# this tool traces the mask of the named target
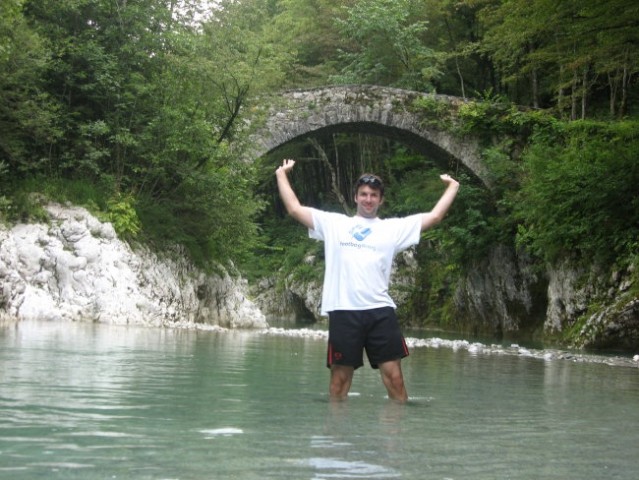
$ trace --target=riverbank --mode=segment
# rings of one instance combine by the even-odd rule
[[[523,347],[517,344],[506,346],[494,344],[485,344],[478,342],[472,342],[462,339],[458,340],[444,339],[436,337],[422,338],[406,337],[406,343],[410,349],[426,348],[460,350],[464,350],[473,355],[495,355],[527,357],[547,361],[568,361],[579,363],[605,364],[610,366],[639,368],[639,354],[626,356],[595,354],[556,349],[536,349]],[[314,338],[328,338],[327,332],[323,330],[310,329],[304,328],[300,329],[270,328],[260,331],[264,334],[289,337]]]
[[[143,246],[134,247],[118,238],[111,224],[100,221],[83,208],[68,205],[50,204],[45,207],[49,217],[48,223],[20,224],[9,227],[0,225],[0,323],[31,320],[89,322],[188,328],[200,328],[207,325],[224,328],[268,329],[267,315],[279,318],[298,315],[301,308],[310,316],[319,304],[321,285],[293,282],[296,293],[275,294],[277,290],[273,284],[263,283],[260,290],[269,294],[265,297],[250,292],[247,282],[231,268],[218,267],[216,274],[203,272],[190,263],[186,255],[177,250],[170,255],[161,255]],[[606,335],[631,344],[636,326],[639,301],[632,296],[632,281],[620,277],[614,279],[619,285],[617,289],[608,288],[610,298],[623,298],[624,309],[614,302],[600,313],[591,315],[580,328],[582,338],[599,338]],[[567,311],[573,316],[585,308],[588,290],[592,290],[590,282],[577,289],[564,287],[578,283],[575,275],[561,281],[551,282],[553,305],[562,305],[564,322],[568,321]],[[519,348],[514,353],[522,356],[531,352],[540,357],[570,358],[576,360],[589,357],[583,350],[577,354],[561,350],[534,350]],[[485,353],[504,352],[488,344],[466,342],[465,346],[451,346]],[[631,348],[627,350],[631,357],[639,352]],[[506,276],[500,283],[508,284]],[[564,285],[560,290],[552,285]],[[445,339],[434,343],[445,344]]]

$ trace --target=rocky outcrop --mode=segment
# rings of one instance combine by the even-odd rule
[[[459,281],[453,300],[458,322],[465,328],[480,333],[488,333],[502,335],[526,333],[531,334],[542,330],[547,302],[545,295],[545,280],[534,273],[526,258],[517,256],[512,250],[503,246],[495,246],[489,255],[477,265],[463,278]]]
[[[160,256],[143,247],[133,248],[118,238],[111,224],[99,221],[82,208],[50,204],[46,208],[50,216],[50,224],[19,224],[9,229],[0,225],[0,311],[5,319],[26,320],[61,320],[153,325],[189,324],[206,323],[226,327],[251,328],[267,326],[264,314],[246,297],[247,285],[238,275],[232,276],[223,268],[215,276],[200,271],[178,252],[170,258]]]
[[[558,340],[574,348],[610,348],[632,350],[639,349],[639,298],[635,284],[636,277],[632,266],[625,271],[608,272],[597,269],[587,270],[567,262],[534,269],[528,260],[503,247],[496,247],[487,258],[479,264],[464,278],[460,279],[454,299],[455,307],[465,328],[471,325],[477,331],[486,333],[532,335],[537,338]]]
[[[487,256],[468,269],[469,273],[458,279],[452,300],[450,327],[461,332],[518,338],[559,341],[576,348],[620,348],[633,351],[639,350],[639,298],[635,272],[632,267],[623,272],[607,273],[580,269],[568,262],[561,264],[544,266],[534,265],[529,258],[505,246],[495,246]],[[257,286],[256,299],[263,311],[277,319],[287,318],[290,323],[320,320],[319,307],[321,296],[321,280],[296,280],[294,272],[283,282],[273,278]],[[411,249],[396,257],[391,284],[391,295],[399,306],[410,300],[419,267]],[[315,266],[315,258],[309,255],[304,262]]]
[[[289,325],[321,322],[322,318],[320,314],[321,305],[322,285],[321,280],[305,279],[300,279],[294,271],[283,278],[277,275],[263,279],[254,287],[254,297],[261,310],[265,314],[268,321]],[[307,265],[312,265],[321,270],[323,265],[318,265],[315,255],[307,255],[303,262]]]
[[[635,269],[633,265],[623,271],[616,270],[611,273],[594,269],[589,271],[565,263],[558,266],[548,266],[549,283],[548,288],[549,305],[546,317],[545,331],[550,334],[570,330],[570,335],[564,335],[574,347],[583,348],[587,347],[625,349],[639,349],[639,294],[637,293]]]

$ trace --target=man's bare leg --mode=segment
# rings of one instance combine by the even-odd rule
[[[329,390],[331,400],[344,400],[346,399],[351,386],[354,372],[354,368],[349,366],[333,365],[331,369],[330,385]]]
[[[388,392],[388,395],[390,399],[400,403],[404,403],[408,401],[408,397],[403,378],[401,367],[401,360],[395,360],[379,364],[379,368],[383,382]]]

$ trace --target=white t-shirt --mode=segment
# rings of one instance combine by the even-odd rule
[[[378,219],[369,219],[357,216],[351,217],[341,214],[312,209],[314,229],[309,229],[309,237],[325,242],[325,274],[323,287],[321,313],[325,314],[335,310],[362,310],[387,306],[396,307],[388,292],[392,264],[395,254],[419,242],[420,238],[422,214],[418,214],[402,218]]]

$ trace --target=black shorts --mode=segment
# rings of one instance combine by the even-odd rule
[[[369,310],[340,310],[329,312],[329,333],[327,359],[327,367],[334,365],[352,366],[356,369],[363,366],[363,351],[365,350],[372,368],[378,368],[379,364],[389,361],[401,359],[409,355],[406,343],[400,329],[394,307],[383,307]]]

